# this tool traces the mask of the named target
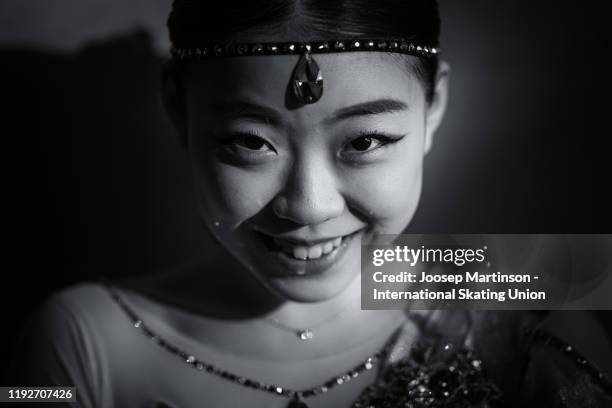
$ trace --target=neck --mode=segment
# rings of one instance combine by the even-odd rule
[[[200,323],[191,325],[192,318],[185,318],[183,314],[173,315],[172,319],[187,319],[180,326],[189,328],[189,335],[195,338],[206,338],[217,348],[222,349],[228,346],[226,329],[232,330],[232,353],[274,358],[295,358],[299,359],[320,358],[346,352],[365,353],[376,352],[404,320],[404,312],[397,310],[360,310],[360,277],[358,273],[348,287],[332,299],[314,303],[304,303],[281,300],[236,262],[226,256],[223,265],[214,259],[204,264],[200,262],[135,281],[125,282],[121,285],[164,303],[204,318]],[[314,338],[306,341],[301,340],[297,331],[311,328]],[[234,336],[237,330],[244,331],[244,335]],[[259,341],[253,342],[254,336]]]
[[[360,279],[358,275],[344,291],[332,299],[323,302],[311,303],[285,302],[267,315],[263,316],[261,320],[267,328],[270,338],[281,338],[293,343],[298,347],[298,351],[292,350],[292,355],[305,358],[329,356],[334,354],[355,352],[359,354],[361,349],[366,354],[372,354],[381,348],[396,328],[405,322],[405,316],[402,310],[361,310]]]
[[[336,296],[331,299],[319,302],[309,303],[286,301],[282,302],[273,310],[263,316],[265,319],[273,320],[290,327],[301,328],[317,328],[322,327],[327,324],[333,324],[335,320],[341,320],[356,316],[361,312],[360,303],[361,298],[360,293],[360,280],[358,275],[351,282],[348,287]]]

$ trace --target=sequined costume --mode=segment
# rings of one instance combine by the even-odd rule
[[[365,390],[352,408],[375,407],[379,408],[490,407],[612,407],[612,384],[608,376],[576,349],[542,327],[540,317],[529,312],[454,312],[437,312],[437,316],[429,321],[420,318],[423,334],[414,345],[399,339],[380,375],[379,382]]]
[[[362,392],[352,407],[410,407],[414,408],[535,406],[550,407],[612,407],[612,387],[606,373],[596,366],[610,366],[612,353],[602,328],[587,322],[579,328],[575,319],[586,322],[580,315],[561,314],[571,327],[591,335],[589,360],[579,352],[580,346],[570,345],[551,334],[541,322],[542,316],[528,312],[480,312],[441,311],[430,314],[409,314],[410,320],[418,323],[422,333],[416,342],[408,341],[408,324],[405,335],[400,332],[379,368],[378,380]],[[113,300],[104,286],[96,283],[87,283],[68,288],[54,295],[33,317],[22,341],[14,379],[19,385],[73,385],[77,387],[78,404],[67,405],[73,407],[191,407],[212,406],[186,394],[180,395],[172,390],[176,383],[187,389],[197,390],[202,377],[176,363],[135,330],[127,315]],[[166,328],[163,320],[150,321],[152,326]],[[160,373],[153,377],[142,373]]]

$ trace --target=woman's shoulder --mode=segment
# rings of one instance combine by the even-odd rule
[[[492,375],[503,387],[507,395],[518,405],[561,407],[585,406],[602,407],[612,403],[612,384],[610,380],[612,360],[612,344],[600,321],[590,311],[557,311],[542,313],[527,311],[499,311],[497,312],[482,312],[475,342],[477,351],[483,355],[490,369]]]
[[[104,285],[97,282],[81,282],[52,292],[36,307],[30,315],[25,330],[35,330],[44,338],[56,338],[64,333],[82,336],[87,332],[96,333],[99,329],[115,312],[111,299]]]
[[[99,402],[104,400],[105,391],[103,351],[100,345],[104,342],[105,323],[114,312],[102,285],[94,282],[84,282],[52,292],[30,315],[22,328],[15,352],[11,372],[17,384],[32,386],[75,386],[79,391],[76,397],[82,406],[100,406]]]
[[[112,305],[103,284],[96,282],[82,282],[51,292],[32,312],[29,317],[26,327],[40,331],[48,335],[60,332],[68,327],[74,327],[75,325],[84,324],[88,320],[92,320],[98,315],[106,315]]]
[[[111,299],[103,284],[96,282],[82,282],[51,292],[30,314],[25,326],[26,331],[34,331],[44,338],[63,336],[69,334],[83,336],[83,331],[95,331],[95,327],[103,324],[114,311]]]
[[[603,373],[612,378],[612,343],[608,332],[604,327],[600,319],[591,311],[577,311],[556,311],[549,313],[539,326],[538,331],[542,333],[546,333],[556,338],[566,346],[563,348],[568,356],[572,354],[565,349],[570,351],[575,350],[583,354],[586,359],[596,363]],[[540,341],[535,344],[539,347],[552,347],[552,344]]]
[[[529,358],[524,370],[521,393],[532,401],[555,407],[570,407],[579,406],[606,407],[612,405],[612,384],[611,380],[612,346],[603,326],[593,314],[587,311],[557,311],[550,313],[547,317],[533,332],[529,341]]]
[[[51,292],[42,304],[42,308],[48,308],[55,309],[60,308],[65,310],[69,309],[75,312],[94,312],[99,309],[101,305],[108,305],[108,293],[104,283],[95,281],[83,281]]]

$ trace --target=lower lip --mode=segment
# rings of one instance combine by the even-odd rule
[[[271,271],[270,275],[281,277],[290,277],[311,276],[323,274],[342,259],[351,243],[361,231],[360,230],[343,237],[340,245],[329,253],[321,256],[320,258],[303,260],[292,257],[281,250],[268,245],[264,245],[267,251],[282,267],[282,269]]]

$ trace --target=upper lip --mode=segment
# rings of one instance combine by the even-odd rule
[[[294,245],[305,246],[313,246],[322,243],[334,240],[340,237],[343,237],[351,234],[355,231],[345,234],[323,237],[312,237],[294,236],[286,234],[278,235],[273,235],[267,234],[261,231],[257,231],[260,233],[270,238],[288,242]]]

